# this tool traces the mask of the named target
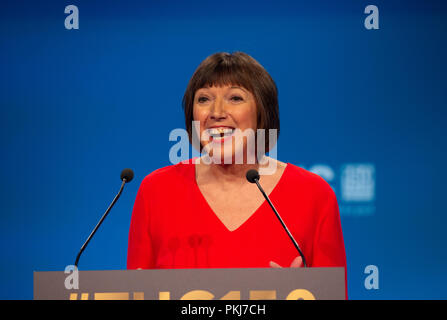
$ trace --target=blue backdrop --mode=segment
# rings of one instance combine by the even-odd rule
[[[1,232],[0,299],[32,299],[33,271],[60,270],[73,263],[78,250],[118,190],[120,170],[133,167],[136,175],[79,262],[81,269],[124,269],[126,265],[127,239],[133,202],[141,180],[156,168],[169,165],[169,150],[175,144],[168,139],[171,130],[184,127],[181,100],[188,81],[198,64],[207,56],[218,51],[244,51],[259,61],[274,78],[279,89],[281,132],[278,147],[278,158],[321,174],[333,186],[339,201],[348,262],[348,288],[351,299],[422,299],[445,298],[447,253],[444,229],[447,225],[445,195],[447,71],[446,64],[447,4],[442,1],[249,1],[227,2],[203,1],[12,1],[3,4],[0,13],[0,34],[1,178]],[[64,6],[72,4],[79,8],[79,29],[66,30]],[[379,9],[379,29],[366,30],[364,9],[372,3]],[[379,269],[379,290],[365,289],[365,268],[373,264]]]

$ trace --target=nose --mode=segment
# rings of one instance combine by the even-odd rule
[[[210,118],[213,120],[221,120],[226,118],[227,117],[224,100],[221,98],[217,98],[212,105],[212,107],[210,111]]]

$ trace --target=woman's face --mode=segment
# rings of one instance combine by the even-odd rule
[[[200,126],[200,140],[201,144],[207,153],[215,160],[219,159],[225,163],[242,163],[239,157],[243,154],[243,162],[247,161],[247,144],[251,143],[254,149],[254,137],[257,127],[257,115],[256,102],[253,94],[245,88],[235,85],[227,85],[218,87],[205,87],[196,91],[194,98],[193,114],[194,120],[199,122]]]

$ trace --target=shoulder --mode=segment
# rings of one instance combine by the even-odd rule
[[[289,185],[295,185],[300,188],[304,189],[314,196],[322,200],[330,198],[335,198],[335,193],[329,183],[320,176],[305,169],[290,163],[287,163],[285,174],[286,174],[285,179]]]
[[[154,187],[159,188],[165,186],[171,186],[178,183],[191,178],[191,174],[194,175],[194,164],[186,161],[156,169],[149,174],[142,180],[141,185],[142,188],[149,188]]]

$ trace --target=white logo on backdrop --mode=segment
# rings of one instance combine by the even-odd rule
[[[347,164],[342,167],[341,178],[341,196],[344,201],[355,202],[370,202],[374,200],[375,196],[374,166],[370,164]]]
[[[336,194],[339,203],[340,213],[343,216],[369,216],[375,214],[375,166],[371,163],[349,163],[341,165],[338,176],[330,165],[320,164],[311,165],[308,170],[319,175],[328,182]]]

